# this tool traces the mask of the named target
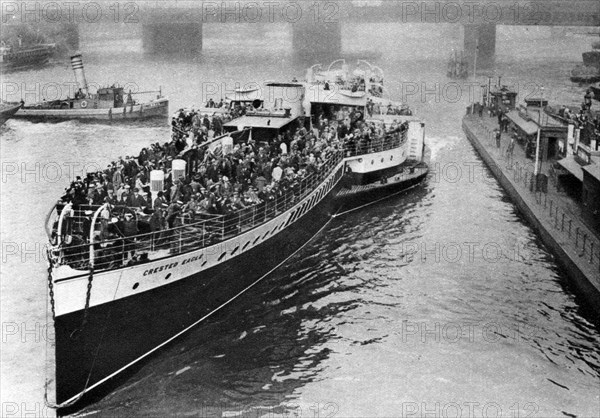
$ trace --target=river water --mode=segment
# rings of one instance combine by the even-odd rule
[[[434,34],[428,25],[358,26],[344,29],[344,52],[353,59],[364,56],[385,70],[387,87],[395,99],[405,99],[427,123],[427,141],[432,151],[432,174],[420,189],[336,219],[288,263],[227,308],[162,351],[78,413],[94,416],[431,416],[599,416],[600,331],[598,318],[573,290],[567,278],[476,155],[461,131],[461,119],[472,87],[484,81],[483,77],[454,84],[445,77],[447,52],[460,46],[452,28],[441,26]],[[116,125],[70,122],[46,124],[10,120],[2,129],[1,278],[2,336],[2,416],[48,416],[51,412],[43,406],[47,314],[44,216],[73,175],[80,175],[87,167],[103,167],[118,156],[133,154],[151,142],[166,141],[170,132],[163,122]],[[100,84],[125,83],[145,91],[161,85],[173,109],[207,100],[201,92],[229,89],[252,82],[302,76],[309,63],[297,63],[290,52],[291,36],[283,26],[257,32],[250,26],[225,27],[205,25],[203,54],[194,58],[143,56],[139,40],[84,39],[81,46],[88,80]],[[552,40],[544,28],[498,27],[497,74],[527,97],[542,94],[553,102],[580,104],[584,89],[568,81],[568,74],[592,41],[582,34]],[[3,75],[3,99],[18,100],[24,90],[29,101],[73,80],[67,62],[44,69]]]

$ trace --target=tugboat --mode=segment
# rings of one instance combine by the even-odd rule
[[[23,46],[21,36],[18,39],[19,46],[15,47],[8,45],[3,41],[0,46],[0,71],[5,72],[13,71],[47,64],[50,58],[54,53],[56,49],[56,44],[39,44],[28,46]]]
[[[1,126],[9,119],[14,116],[14,114],[18,111],[20,107],[20,103],[10,103],[0,102],[0,126]]]
[[[453,50],[448,62],[447,75],[449,78],[460,79],[464,79],[468,77],[468,63],[463,51],[459,51]]]
[[[13,117],[37,121],[82,119],[89,120],[103,120],[114,121],[168,116],[168,100],[162,96],[161,91],[151,91],[142,93],[158,94],[155,99],[143,102],[133,99],[131,91],[125,92],[123,87],[113,86],[98,89],[96,94],[90,94],[85,76],[81,54],[71,56],[71,63],[79,89],[74,98],[68,98],[41,102],[26,106],[23,101],[21,108]]]

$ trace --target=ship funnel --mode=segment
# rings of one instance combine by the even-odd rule
[[[88,93],[88,87],[87,82],[85,76],[82,58],[81,54],[76,54],[71,57],[71,63],[75,76],[78,87],[87,97]]]

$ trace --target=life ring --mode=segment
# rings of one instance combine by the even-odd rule
[[[87,101],[83,100],[85,101],[81,101],[80,104],[81,108],[86,108],[88,104]]]

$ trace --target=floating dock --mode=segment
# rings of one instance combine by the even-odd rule
[[[499,148],[496,139],[494,129],[498,128],[497,118],[484,115],[468,114],[463,118],[462,127],[467,137],[490,170],[527,220],[539,235],[544,243],[555,256],[557,261],[565,270],[584,298],[597,310],[600,305],[600,239],[583,220],[574,201],[563,193],[557,191],[556,186],[552,181],[548,181],[547,192],[534,190],[534,162],[525,156],[525,150],[517,144],[511,153],[507,151],[510,141],[509,134],[502,133]]]

